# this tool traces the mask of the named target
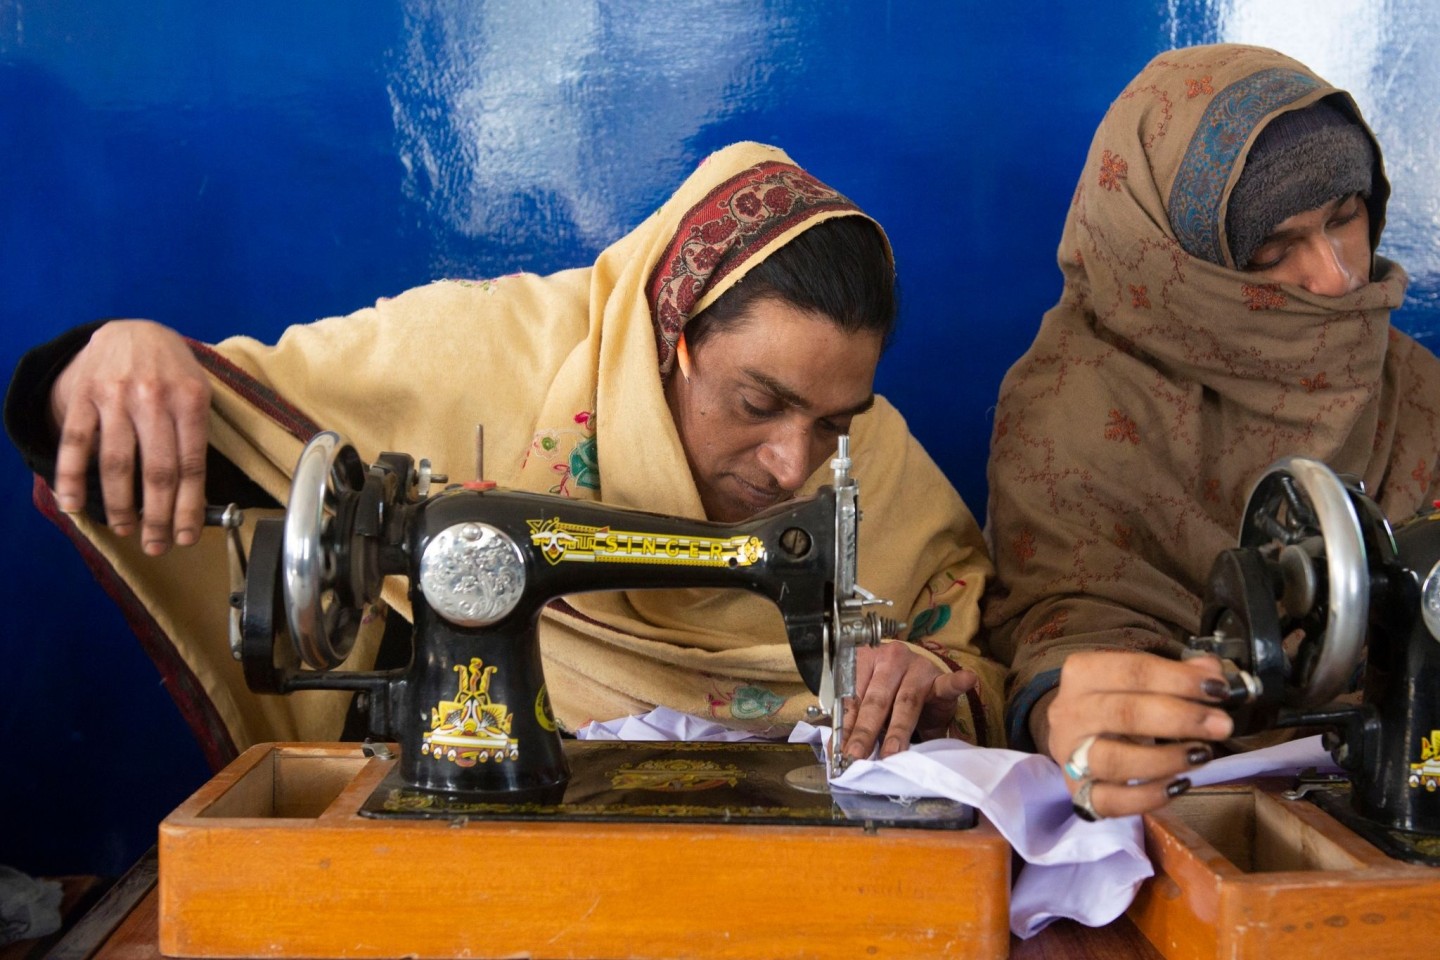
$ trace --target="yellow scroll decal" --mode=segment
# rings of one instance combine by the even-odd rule
[[[765,557],[764,542],[752,535],[740,535],[726,538],[630,531],[563,522],[557,516],[548,519],[527,521],[531,529],[531,541],[552,565],[564,561],[719,567],[752,565]]]
[[[485,667],[481,658],[472,657],[468,666],[458,664],[453,668],[459,675],[458,692],[454,701],[441,701],[431,712],[431,730],[423,734],[421,753],[465,767],[472,767],[478,762],[518,760],[518,740],[510,737],[512,717],[505,704],[492,703],[489,694],[489,686],[496,667]]]

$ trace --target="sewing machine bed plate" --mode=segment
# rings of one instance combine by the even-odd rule
[[[159,925],[161,953],[179,957],[686,957],[874,957],[1007,956],[1010,847],[983,817],[968,829],[899,829],[878,819],[847,821],[822,795],[804,794],[811,812],[798,821],[669,815],[662,810],[559,818],[535,811],[434,817],[366,817],[361,809],[381,788],[397,761],[366,757],[355,744],[263,744],[250,749],[163,821],[160,828]],[[662,768],[645,760],[677,759],[673,745],[632,745],[641,780]],[[804,755],[790,750],[766,752],[777,772]],[[727,745],[686,756],[743,758]],[[755,765],[735,758],[735,766],[748,773]]]
[[[1394,860],[1307,799],[1291,800],[1280,795],[1293,781],[1267,780],[1195,790],[1145,818],[1146,846],[1157,873],[1143,885],[1128,914],[1167,960],[1203,960],[1239,957],[1332,958],[1338,956],[1434,956],[1436,951],[1435,912],[1440,900],[1440,868]]]
[[[823,783],[824,772],[813,749],[804,744],[577,741],[563,743],[572,774],[563,799],[557,804],[480,802],[407,788],[394,768],[360,810],[362,816],[433,818],[477,817],[497,819],[651,821],[717,822],[910,827],[929,829],[964,829],[976,824],[975,809],[954,801],[933,798],[904,803],[884,797],[844,792],[832,795],[797,789],[786,780],[791,771],[812,772]]]

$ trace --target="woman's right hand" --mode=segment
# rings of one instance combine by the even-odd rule
[[[163,554],[174,543],[187,546],[198,539],[204,516],[204,482],[211,389],[206,375],[182,336],[170,329],[146,320],[117,320],[102,325],[58,377],[51,391],[50,414],[59,438],[55,478],[56,503],[66,512],[80,512],[87,498],[86,474],[92,456],[98,457],[101,492],[107,523],[117,535],[126,536],[139,527],[143,551],[151,555]],[[137,453],[141,470],[143,510],[134,502]]]
[[[1041,752],[1047,752],[1061,767],[1073,797],[1087,780],[1094,781],[1088,791],[1091,808],[1101,818],[1143,813],[1158,808],[1191,786],[1183,774],[1214,757],[1209,742],[1227,739],[1233,731],[1233,719],[1217,705],[1227,700],[1230,689],[1217,658],[1203,657],[1180,661],[1140,652],[1096,651],[1070,654],[1062,668],[1059,686],[1038,702],[1032,715],[1032,731]],[[1078,778],[1071,775],[1077,760],[1083,760]],[[1090,739],[1089,748],[1075,754]]]

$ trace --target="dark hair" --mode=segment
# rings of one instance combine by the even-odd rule
[[[859,215],[830,218],[801,233],[759,264],[720,297],[686,324],[683,335],[693,351],[711,334],[730,325],[760,299],[778,299],[800,308],[824,314],[846,332],[870,331],[879,334],[886,345],[894,332],[898,311],[898,295],[894,273],[884,236],[873,222]]]

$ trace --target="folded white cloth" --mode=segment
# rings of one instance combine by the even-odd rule
[[[938,740],[917,744],[896,756],[853,762],[831,787],[900,798],[945,797],[974,806],[985,814],[1025,862],[1012,887],[1010,903],[1011,930],[1023,939],[1034,935],[1055,919],[1069,918],[1094,927],[1107,924],[1123,913],[1153,869],[1145,853],[1141,820],[1137,815],[1088,823],[1075,816],[1061,770],[1049,757],[1009,750],[979,748],[958,740]],[[1194,785],[1201,786],[1265,774],[1286,775],[1309,768],[1336,769],[1317,736],[1213,761],[1188,775]],[[661,708],[645,716],[586,726],[576,734],[583,739],[695,740],[749,740],[762,739],[712,722]],[[789,739],[822,746],[829,730],[800,724]]]

